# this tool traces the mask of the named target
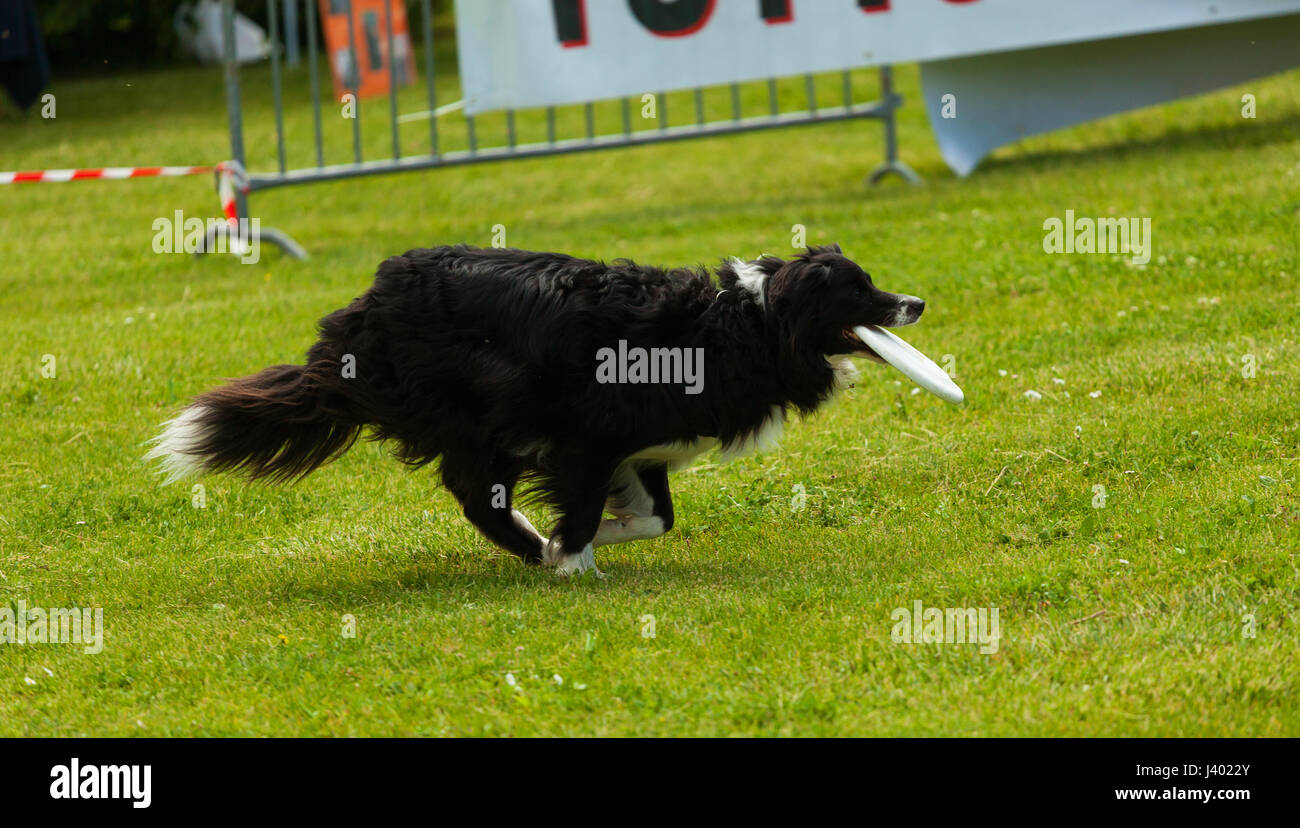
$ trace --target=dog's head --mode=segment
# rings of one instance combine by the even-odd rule
[[[874,285],[868,273],[844,255],[837,243],[825,246],[814,246],[789,262],[768,256],[738,268],[740,284],[760,293],[766,309],[792,350],[822,356],[853,354],[884,362],[852,332],[855,326],[901,327],[917,322],[926,304],[919,297],[882,291]]]

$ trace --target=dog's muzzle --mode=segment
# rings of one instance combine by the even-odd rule
[[[902,327],[913,324],[918,321],[925,307],[925,301],[918,297],[907,295],[898,295],[898,305],[889,319],[880,326],[885,327]]]

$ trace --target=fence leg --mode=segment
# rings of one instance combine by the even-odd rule
[[[294,68],[299,65],[300,57],[298,29],[298,0],[286,0],[283,10],[284,24],[284,34],[286,50],[286,63],[289,68]]]
[[[882,116],[885,142],[885,161],[876,167],[869,175],[868,182],[873,185],[877,184],[884,176],[893,173],[914,184],[921,184],[921,178],[907,165],[899,159],[897,154],[896,113],[903,101],[902,97],[894,92],[892,80],[892,67],[884,64],[880,69],[881,96],[887,112]]]
[[[242,108],[234,23],[235,15],[234,0],[224,0],[222,14],[223,64],[232,160],[243,166],[245,161],[242,127]],[[239,216],[249,216],[246,194],[239,192],[235,197]]]
[[[234,0],[224,0],[222,9],[223,55],[228,120],[231,143],[231,157],[240,176],[243,177],[244,153],[238,60],[234,32]],[[248,241],[239,237],[239,219],[248,219],[251,227],[251,215],[248,208],[247,186],[234,186],[231,209],[222,204],[228,220],[208,229],[203,247],[198,253],[215,252],[222,248],[217,243],[218,237],[225,236],[228,242],[233,236],[236,250]],[[293,258],[303,260],[308,258],[306,251],[289,236],[276,228],[261,228],[258,236],[259,240],[270,242]],[[278,44],[272,43],[272,49],[278,48]],[[224,245],[229,250],[231,245]]]

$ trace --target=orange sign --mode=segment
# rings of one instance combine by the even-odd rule
[[[404,0],[319,0],[322,25],[334,82],[335,99],[352,90],[361,98],[389,93],[390,89],[390,60],[398,86],[408,85],[414,78],[414,60]],[[392,26],[391,39],[386,25],[389,20]],[[352,24],[349,34],[349,4]],[[391,40],[392,55],[388,54]]]

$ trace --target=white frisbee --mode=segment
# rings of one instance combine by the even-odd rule
[[[875,326],[856,326],[853,330],[857,337],[883,359],[926,390],[951,403],[962,403],[965,395],[944,370],[922,353],[887,329]]]

